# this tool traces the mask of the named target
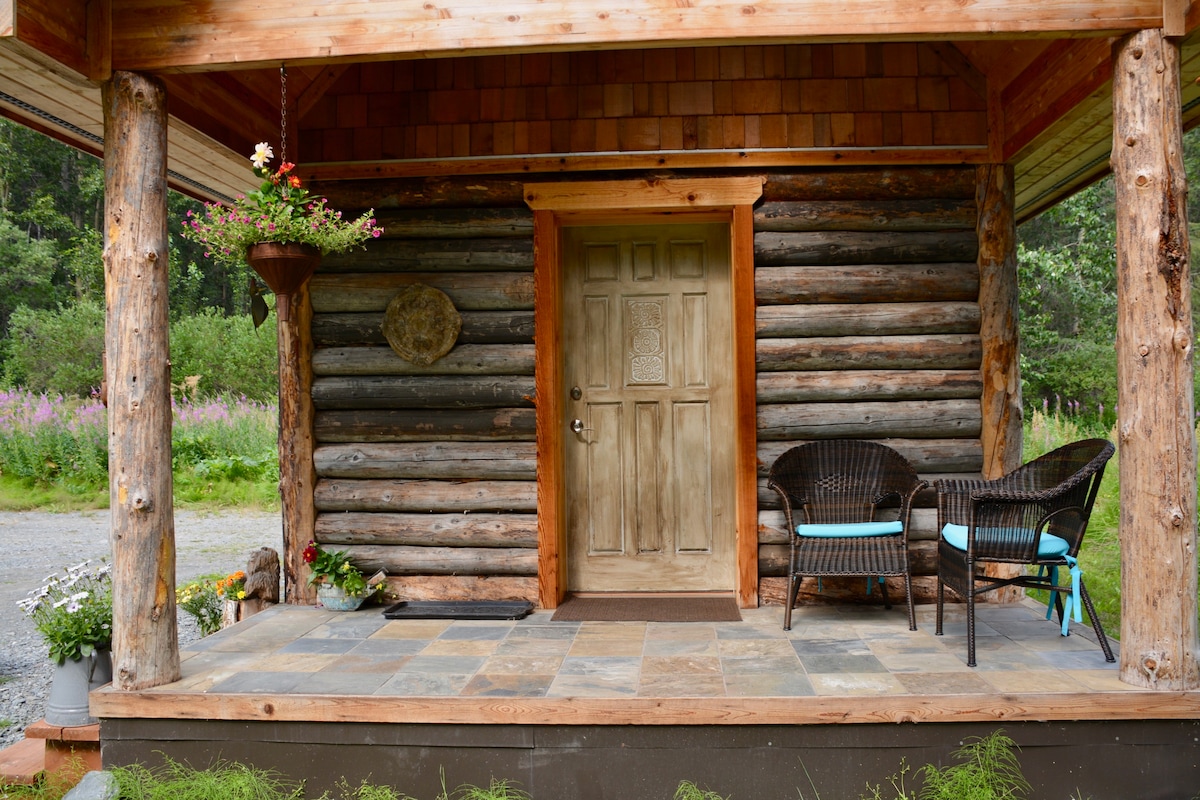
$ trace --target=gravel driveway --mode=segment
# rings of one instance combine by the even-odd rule
[[[29,619],[15,605],[46,576],[86,559],[110,556],[108,510],[92,512],[59,514],[40,512],[0,512],[0,629],[0,749],[22,738],[24,727],[43,718],[52,670],[45,646]],[[260,546],[269,546],[281,551],[282,533],[280,513],[176,511],[175,518],[178,584],[204,574],[233,572],[245,568],[249,555]],[[199,636],[190,614],[180,611],[180,639],[185,642]]]

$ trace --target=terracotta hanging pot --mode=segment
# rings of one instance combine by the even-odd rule
[[[276,309],[280,321],[286,321],[289,317],[290,296],[305,284],[319,264],[321,255],[319,250],[313,246],[294,243],[261,242],[250,246],[247,250],[246,260],[277,297]]]

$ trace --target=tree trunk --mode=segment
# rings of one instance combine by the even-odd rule
[[[278,446],[280,462],[280,489],[284,547],[284,582],[286,603],[315,603],[315,588],[307,583],[307,568],[302,561],[302,552],[313,535],[315,513],[313,496],[315,481],[313,453],[312,349],[309,333],[312,314],[307,286],[281,298],[281,303],[290,300],[292,310],[287,319],[277,318],[279,377],[279,423]]]
[[[1022,453],[1022,418],[1018,331],[1018,299],[1013,171],[1010,165],[987,165],[978,168],[980,298],[983,393],[981,399],[983,418],[984,477],[990,479],[1000,477],[1020,465]]]
[[[175,551],[172,492],[170,383],[168,337],[167,149],[166,93],[161,82],[136,73],[118,72],[103,86],[105,137],[105,222],[106,332],[111,530],[114,565],[113,686],[123,690],[139,690],[172,682],[180,677],[175,598]]]
[[[1182,142],[1179,45],[1156,30],[1143,30],[1120,40],[1114,47],[1112,164],[1116,186],[1118,312],[1117,335],[1119,427],[1121,580],[1122,598],[1120,676],[1124,682],[1161,690],[1193,690],[1199,687],[1197,617],[1197,521],[1196,444],[1194,426],[1190,261]]]

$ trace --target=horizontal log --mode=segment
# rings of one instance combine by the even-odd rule
[[[822,266],[870,263],[934,263],[972,261],[976,259],[978,248],[977,232],[969,231],[862,232],[824,231],[802,232],[759,232],[754,235],[755,264],[759,266]]]
[[[495,270],[524,271],[533,269],[533,246],[531,237],[522,239],[504,238],[480,239],[384,239],[374,242],[365,250],[352,250],[325,256],[321,264],[321,273],[385,272],[400,271],[472,271]]]
[[[347,545],[372,545],[510,547],[537,547],[537,519],[535,514],[413,514],[348,512],[318,515],[316,522],[316,540],[338,548]]]
[[[758,403],[781,403],[868,400],[978,398],[983,390],[980,370],[888,369],[871,370],[759,372],[756,378],[756,395]]]
[[[537,461],[536,444],[523,442],[473,443],[453,442],[335,444],[318,446],[314,451],[313,460],[318,476],[334,478],[381,478],[451,480],[495,480],[532,481],[536,479]]]
[[[406,575],[404,576],[388,576],[386,594],[389,599],[395,601],[476,601],[480,600],[501,601],[526,601],[538,604],[538,582],[536,577],[506,576],[474,576]]]
[[[355,511],[370,512],[434,512],[523,511],[529,509],[531,500],[536,504],[536,486],[533,482],[517,481],[463,481],[326,479],[317,479],[314,495],[315,508],[321,512]]]
[[[758,516],[758,541],[760,545],[789,545],[791,536],[787,530],[783,511],[779,509],[760,509]],[[911,513],[909,531],[910,541],[937,541],[937,510],[933,507],[928,508],[915,508]]]
[[[754,231],[759,232],[792,232],[830,230],[845,231],[911,231],[975,229],[978,213],[974,199],[944,199],[938,198],[876,201],[861,200],[765,202],[754,210]]]
[[[882,601],[877,590],[868,596],[865,591],[865,584],[861,578],[831,578],[821,580],[821,591],[817,592],[818,582],[812,578],[801,582],[795,608],[837,605],[880,605]],[[782,606],[786,602],[788,578],[784,577],[762,577],[759,582],[759,597],[761,605]],[[936,603],[937,578],[933,575],[921,575],[912,578],[912,588],[915,605],[926,605]],[[905,596],[903,578],[886,578],[890,599],[900,615],[904,613]],[[802,624],[802,617],[793,612],[793,626]],[[950,602],[958,602],[953,592],[947,592]]]
[[[764,182],[763,201],[850,200],[881,200],[903,198],[943,198],[974,199],[976,184],[974,167],[876,167],[871,169],[837,169],[817,170],[786,174],[768,174]]]
[[[924,475],[942,473],[976,473],[981,471],[983,462],[982,447],[979,439],[906,439],[893,438],[874,440],[895,450],[910,462],[918,472]],[[759,465],[759,475],[765,478],[772,464],[787,450],[805,443],[804,441],[759,441],[756,454]]]
[[[460,311],[463,325],[457,340],[458,345],[473,344],[524,344],[533,342],[534,316],[533,310],[479,311]],[[387,340],[382,331],[383,312],[330,313],[313,315],[312,335],[315,347],[358,345],[387,345]]]
[[[312,357],[313,374],[322,376],[341,375],[534,375],[535,350],[533,345],[464,345],[457,345],[447,354],[430,365],[416,365],[397,355],[389,346],[377,347],[341,347],[316,349]]]
[[[929,369],[978,369],[983,354],[980,336],[972,334],[792,338],[784,339],[759,339],[756,343],[756,367],[763,372],[821,370]]]
[[[787,577],[789,569],[790,546],[786,544],[780,545],[760,545],[758,551],[759,577]],[[910,565],[911,574],[923,576],[937,574],[936,541],[916,541],[909,543]],[[865,584],[861,577],[857,581],[861,591],[865,591]],[[903,598],[902,588],[899,597]]]
[[[929,333],[979,333],[980,310],[977,302],[918,302],[914,303],[804,304],[761,306],[756,309],[755,335],[761,338],[787,337],[924,334]]]
[[[532,211],[526,207],[508,208],[436,208],[423,207],[415,209],[383,209],[376,214],[377,221],[384,229],[384,238],[421,238],[466,239],[512,237],[517,238],[532,237],[534,228]]]
[[[332,207],[344,209],[361,209],[374,208],[379,216],[391,209],[405,209],[503,207],[526,209],[524,198],[525,175],[518,178],[482,178],[478,176],[433,176],[417,178],[367,178],[356,180],[328,181],[311,181],[308,186],[312,192],[326,196]]]
[[[536,434],[536,411],[531,408],[501,408],[488,410],[476,409],[465,410],[453,409],[409,410],[384,409],[340,410],[322,410],[315,413],[314,432],[317,441],[322,443],[347,442],[426,441],[487,441],[494,440],[517,441],[533,441]]]
[[[390,575],[426,574],[450,575],[537,575],[537,548],[516,548],[446,547],[353,545],[344,548],[351,561],[367,575],[382,569]]]
[[[958,438],[979,437],[981,428],[981,414],[978,400],[953,399],[953,400],[759,405],[757,411],[757,433],[760,441],[807,439],[856,438],[888,439],[893,438]]]
[[[875,264],[853,266],[763,267],[755,269],[755,295],[758,305],[809,303],[942,302],[953,301],[978,302],[979,274],[977,264],[963,263],[891,265]]]
[[[406,377],[374,376],[331,376],[314,378],[312,392],[313,401],[318,409],[413,408],[487,408],[533,406],[534,384],[532,376],[418,376]]]
[[[372,273],[316,274],[310,282],[313,313],[346,312],[384,312],[397,293],[410,285],[421,283],[445,292],[458,310],[533,310],[533,274],[524,272],[435,273],[416,272],[412,273]]]

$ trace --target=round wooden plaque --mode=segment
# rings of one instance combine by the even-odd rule
[[[453,347],[461,330],[462,318],[448,296],[440,290],[421,284],[413,284],[400,292],[391,300],[385,313],[382,330],[395,354],[416,365],[428,366],[447,354]]]

